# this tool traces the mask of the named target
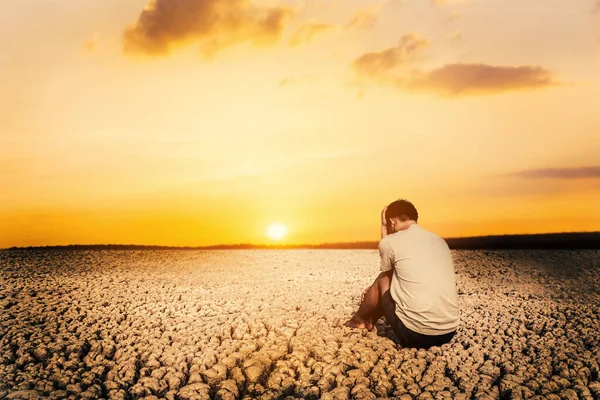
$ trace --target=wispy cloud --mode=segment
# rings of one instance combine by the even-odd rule
[[[354,28],[365,29],[371,28],[374,26],[378,16],[374,11],[365,9],[361,9],[356,12],[353,17],[345,26],[346,29],[350,29]]]
[[[455,96],[470,94],[480,94],[504,92],[514,90],[539,88],[553,84],[552,72],[538,66],[498,66],[483,64],[460,64],[449,64],[437,69],[419,74],[406,83],[398,82],[401,88],[418,91],[431,91],[442,95]]]
[[[84,43],[84,48],[86,52],[93,52],[96,48],[96,43],[94,40],[90,40]]]
[[[379,2],[357,9],[351,19],[345,24],[331,24],[320,22],[308,22],[299,27],[290,37],[289,44],[294,46],[311,41],[316,36],[328,31],[334,30],[369,29],[374,26],[384,5],[386,4],[388,0],[380,0]]]
[[[94,51],[97,49],[99,41],[100,41],[100,33],[98,32],[93,35],[93,37],[84,43],[84,50],[89,53]]]
[[[462,33],[458,30],[454,30],[454,31],[450,33],[445,35],[446,38],[452,41],[461,41],[462,39]]]
[[[182,44],[196,44],[206,56],[212,56],[222,49],[240,43],[249,43],[255,45],[268,45],[278,42],[281,34],[293,12],[291,8],[283,7],[260,8],[242,0],[150,0],[136,21],[127,27],[123,34],[124,49],[125,53],[138,53],[157,56],[168,54],[174,46]]]
[[[431,0],[431,5],[435,7],[437,7],[454,4],[467,2],[465,1],[467,0]]]
[[[447,64],[433,70],[425,71],[417,68],[415,64],[419,57],[419,53],[427,46],[429,42],[415,33],[410,33],[402,38],[397,46],[380,51],[367,53],[355,59],[352,65],[358,77],[354,85],[360,88],[359,96],[363,93],[367,82],[390,85],[401,91],[430,92],[444,96],[457,96],[475,94],[486,94],[517,90],[539,88],[554,84],[553,74],[548,70],[539,66],[499,66],[480,63],[461,63]]]
[[[314,77],[310,75],[304,75],[302,76],[291,76],[283,78],[279,81],[278,85],[281,89],[282,88],[292,85],[307,83],[312,82],[314,81]]]
[[[469,194],[476,197],[517,197],[521,196],[526,197],[533,196],[554,197],[571,195],[576,192],[596,191],[600,189],[600,166],[590,166],[586,167],[565,167],[530,169],[507,173],[493,174],[487,177],[478,185],[469,189]]]
[[[457,19],[461,16],[463,15],[463,14],[457,11],[453,11],[449,13],[446,19],[447,22],[452,21]]]
[[[367,7],[359,8],[355,13],[352,18],[345,26],[346,29],[351,29],[355,28],[362,29],[367,29],[372,28],[375,24],[378,18],[381,13],[382,8],[387,4],[388,0],[382,0],[378,2]]]
[[[550,168],[526,170],[508,174],[511,176],[532,179],[557,179],[566,180],[579,179],[600,178],[600,166],[591,166],[587,167],[557,168]]]
[[[329,24],[318,22],[307,22],[298,28],[292,35],[288,43],[292,46],[296,46],[310,41],[316,36],[326,31],[334,29],[334,26]]]
[[[392,73],[398,68],[413,62],[420,50],[428,46],[429,42],[416,33],[408,33],[402,37],[396,46],[381,51],[366,53],[355,59],[352,64],[354,68],[361,77],[365,77],[377,80],[387,80],[388,74]]]

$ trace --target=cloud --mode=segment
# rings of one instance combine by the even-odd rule
[[[281,79],[278,84],[279,87],[282,88],[292,85],[300,84],[309,83],[314,81],[314,77],[309,75],[302,75],[304,76],[293,77],[295,76],[286,77]]]
[[[476,93],[498,93],[513,90],[538,88],[554,84],[551,72],[541,67],[535,66],[497,66],[480,63],[474,64],[459,63],[457,64],[449,64],[437,69],[428,72],[420,73],[405,84],[399,83],[403,87],[411,90],[422,91],[432,91],[441,94],[453,96]]]
[[[377,20],[380,11],[381,5],[376,9],[358,9],[352,18],[345,26],[346,29],[351,29],[355,28],[362,29],[368,29],[372,28],[375,24]]]
[[[91,39],[90,39],[84,43],[84,51],[88,53],[93,52],[97,49],[101,38],[101,34],[98,32],[96,32]]]
[[[462,33],[458,30],[454,30],[453,32],[445,35],[446,38],[452,41],[461,41],[462,39]]]
[[[465,0],[431,0],[431,5],[435,7],[439,7],[452,4],[464,3],[467,1]]]
[[[452,21],[457,19],[463,15],[464,14],[457,11],[453,11],[449,13],[446,19],[447,22]]]
[[[304,24],[293,33],[290,39],[289,43],[293,46],[308,42],[314,38],[317,35],[333,29],[344,29],[348,30],[353,29],[369,29],[374,26],[381,11],[381,10],[388,0],[381,0],[377,3],[373,4],[368,7],[363,7],[358,9],[348,23],[344,25],[334,25],[316,22],[309,22]]]
[[[367,53],[355,59],[352,64],[357,76],[354,86],[359,87],[359,96],[363,95],[367,82],[373,82],[392,86],[402,91],[433,92],[439,95],[450,96],[497,93],[506,91],[538,88],[554,84],[552,72],[538,66],[497,66],[480,63],[461,63],[447,64],[439,68],[428,71],[424,71],[414,66],[419,57],[419,53],[428,45],[428,41],[416,34],[412,33],[402,37],[398,45],[382,51]]]
[[[366,53],[354,60],[352,64],[354,68],[361,77],[366,77],[377,80],[384,79],[391,73],[399,67],[413,62],[420,50],[428,46],[429,42],[416,33],[410,33],[403,36],[397,45],[382,51]]]
[[[595,4],[591,12],[592,12],[592,14],[600,13],[600,0],[598,0]]]
[[[600,189],[600,166],[592,166],[588,167],[567,167],[531,169],[508,173],[492,174],[470,190],[468,195],[489,197],[508,196],[542,196],[546,197],[551,196],[556,197],[570,195],[574,193],[594,191]]]
[[[137,20],[126,28],[123,34],[124,49],[126,53],[138,53],[155,56],[166,55],[177,45],[193,43],[199,45],[201,51],[207,56],[212,56],[224,48],[241,43],[249,43],[253,45],[269,45],[278,42],[282,32],[293,13],[292,9],[284,7],[263,8],[252,6],[245,0],[150,0],[145,7]]]
[[[308,22],[299,27],[292,35],[289,41],[289,45],[296,46],[308,42],[314,38],[317,35],[334,28],[335,26],[324,23],[312,22]]]
[[[377,15],[371,11],[367,10],[358,10],[350,21],[346,24],[345,28],[350,29],[354,28],[365,29],[372,28],[377,20]]]
[[[537,169],[520,171],[508,175],[511,176],[532,179],[557,179],[566,180],[579,179],[600,178],[600,166],[593,166],[589,167],[556,168]]]
[[[345,29],[351,29],[355,28],[360,29],[368,29],[372,28],[375,24],[378,17],[381,13],[382,8],[387,4],[389,0],[380,0],[379,2],[366,7],[359,8],[355,13],[350,21],[345,25]]]
[[[84,43],[84,48],[86,52],[93,52],[96,48],[96,43],[93,39]]]

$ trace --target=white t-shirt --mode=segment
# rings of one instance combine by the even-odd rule
[[[390,293],[396,304],[396,314],[406,327],[416,332],[427,335],[441,335],[455,330],[459,323],[459,313],[455,274],[451,252],[445,240],[439,236],[425,229],[414,223],[406,229],[385,236],[379,243],[379,251],[381,258],[381,271],[388,271],[393,268],[394,272],[391,280]]]

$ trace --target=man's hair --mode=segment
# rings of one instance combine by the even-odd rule
[[[399,199],[391,203],[390,203],[385,212],[386,222],[391,218],[396,217],[403,221],[406,220],[414,220],[416,223],[418,220],[418,213],[416,209],[413,204],[409,201],[405,199]]]

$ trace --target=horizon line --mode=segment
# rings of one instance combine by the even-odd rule
[[[145,244],[135,244],[131,243],[121,244],[114,243],[96,244],[77,244],[55,245],[17,246],[2,248],[0,250],[13,250],[28,249],[51,248],[74,247],[113,246],[123,246],[144,247],[182,249],[215,249],[227,247],[238,247],[242,246],[259,247],[283,247],[306,248],[328,246],[336,246],[365,245],[378,243],[381,239],[375,240],[363,240],[348,242],[327,242],[315,244],[299,243],[254,243],[246,242],[231,244],[217,244],[198,246],[165,245]],[[512,238],[538,236],[567,235],[588,234],[600,234],[600,231],[579,231],[575,232],[561,232],[539,233],[515,234],[486,235],[472,236],[465,236],[442,238],[447,241],[460,241],[489,238]]]

